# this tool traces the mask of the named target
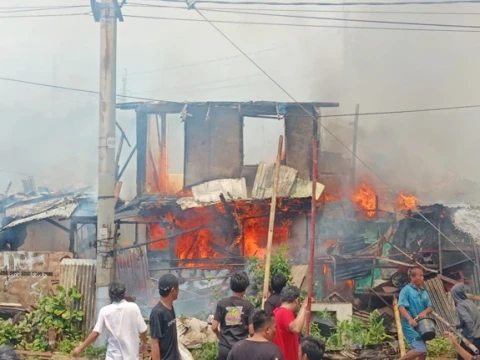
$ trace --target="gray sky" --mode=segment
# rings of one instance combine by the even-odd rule
[[[352,113],[356,103],[361,104],[361,112],[369,112],[479,104],[479,33],[401,31],[340,28],[344,26],[414,27],[403,25],[390,25],[204,12],[208,19],[341,26],[333,28],[224,24],[216,24],[299,101],[338,101],[342,106],[325,114]],[[126,17],[118,26],[118,93],[122,90],[122,76],[126,68],[128,95],[176,101],[215,100],[257,100],[290,101],[287,97],[207,23]],[[0,171],[0,193],[11,179],[16,190],[20,190],[22,174],[34,174],[38,184],[60,188],[80,182],[94,184],[96,180],[98,128],[98,98],[94,95],[0,81]],[[477,163],[480,109],[360,117],[359,155],[385,179],[401,187],[414,189],[420,183],[432,183],[450,170],[460,176],[478,182],[480,172]],[[0,76],[91,90],[98,90],[99,48],[99,26],[90,15],[59,17],[14,18],[13,15],[56,13],[87,13],[89,8],[13,13],[5,7],[60,5],[90,5],[88,0],[2,0],[0,9]],[[357,13],[352,11],[433,12],[480,12],[480,6],[455,4],[430,6],[399,6],[311,7],[316,10],[349,10],[351,13],[285,12],[281,14],[358,19],[453,24],[477,24],[479,15],[465,15]],[[271,159],[282,123],[247,125],[246,156],[249,162]],[[134,15],[201,19],[194,11],[129,6],[124,8],[124,15]],[[182,130],[178,117],[171,125],[169,135],[171,172],[182,170]],[[352,118],[331,118],[324,122],[346,145],[351,146]],[[134,140],[134,112],[117,112],[117,118]],[[125,196],[132,194],[135,185],[132,165],[128,176]],[[340,151],[340,146],[325,133],[325,147]],[[169,5],[158,1],[135,0],[135,3]],[[305,7],[287,7],[291,9],[309,10]]]

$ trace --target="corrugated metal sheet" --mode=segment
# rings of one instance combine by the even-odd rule
[[[455,307],[454,302],[450,294],[445,291],[443,281],[438,277],[433,278],[425,281],[425,287],[428,292],[431,299],[434,310],[437,313],[451,324],[456,325],[458,322],[455,312]],[[437,334],[442,334],[448,330],[446,326],[437,320]]]
[[[38,214],[26,217],[12,222],[3,228],[4,229],[12,228],[16,226],[30,222],[42,220],[52,218],[61,218],[68,219],[78,205],[78,203],[68,203],[70,204],[65,204],[46,211],[42,212]]]
[[[21,218],[30,216],[38,214],[56,207],[64,204],[73,202],[75,200],[73,198],[65,197],[48,197],[44,199],[40,197],[36,198],[11,204],[6,208],[5,213],[7,217],[16,218]]]
[[[150,279],[146,247],[134,248],[118,252],[116,263],[116,276],[119,281],[125,284],[126,288],[126,295],[135,297],[137,299],[137,303],[141,308],[150,307],[152,296],[152,288]]]
[[[312,196],[312,181],[297,178],[294,183],[289,195],[290,197],[297,198],[308,198]],[[318,199],[321,195],[325,187],[323,184],[317,182],[316,189],[316,198]]]
[[[271,164],[267,165],[265,162],[261,162],[258,167],[252,191],[252,197],[258,199],[272,198],[275,164]],[[298,171],[296,169],[281,165],[279,172],[279,177],[277,193],[277,197],[288,197],[296,179]]]
[[[84,319],[83,328],[84,332],[90,332],[94,327],[96,319],[95,309],[96,301],[95,273],[96,267],[96,261],[87,259],[63,259],[60,264],[60,285],[67,290],[74,286],[79,290],[82,295],[79,306],[84,312]]]
[[[210,181],[192,187],[192,190],[194,198],[197,201],[208,203],[211,202],[218,202],[220,194],[224,195],[226,199],[243,199],[247,198],[247,191],[245,178],[241,178],[239,179],[222,179]]]

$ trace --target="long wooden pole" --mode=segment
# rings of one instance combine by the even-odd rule
[[[274,172],[274,180],[273,184],[271,204],[269,220],[269,226],[267,242],[267,248],[265,260],[265,268],[264,283],[262,303],[262,309],[264,309],[264,304],[269,294],[270,273],[271,265],[271,256],[273,237],[274,225],[275,221],[276,205],[279,176],[280,165],[281,161],[283,144],[283,136],[280,136],[279,138],[277,155]]]
[[[318,143],[315,138],[312,143],[312,189],[311,212],[311,223],[310,240],[309,263],[308,293],[307,313],[306,324],[306,333],[307,337],[310,333],[311,321],[311,304],[313,296],[314,273],[315,259],[316,226],[316,189],[318,170]]]
[[[396,296],[393,300],[393,302],[394,312],[396,325],[398,338],[400,353],[401,357],[403,357],[406,353],[405,343],[404,338],[403,330],[402,328],[400,314],[398,306],[398,302],[396,298]]]

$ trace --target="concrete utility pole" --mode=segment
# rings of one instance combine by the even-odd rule
[[[92,12],[96,22],[100,22],[100,79],[99,120],[99,155],[98,178],[97,223],[96,291],[96,309],[97,315],[101,307],[109,304],[108,287],[111,281],[115,279],[115,258],[116,234],[114,216],[115,197],[114,195],[116,179],[115,139],[116,125],[115,115],[116,109],[116,68],[117,18],[123,19],[117,0],[102,0],[99,4],[95,0],[91,0]]]

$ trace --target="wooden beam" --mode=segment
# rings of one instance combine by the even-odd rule
[[[401,319],[396,296],[393,300],[393,305],[395,318],[395,322],[397,331],[398,340],[400,352],[400,356],[402,357],[406,354],[406,350],[404,337],[403,330],[401,323]]]
[[[122,168],[118,174],[117,179],[115,180],[119,181],[120,180],[130,161],[137,149],[137,148],[136,144],[134,148],[133,148],[126,161]],[[138,170],[138,165],[137,168]]]
[[[136,181],[137,191],[137,196],[140,196],[144,193],[146,177],[146,170],[147,148],[147,139],[148,117],[146,112],[141,112],[137,111],[136,126],[136,134],[137,140],[136,144],[137,154],[137,177]]]
[[[68,233],[70,233],[70,229],[61,224],[60,224],[53,220],[49,218],[47,218],[46,221],[51,224],[62,230],[63,230]]]

